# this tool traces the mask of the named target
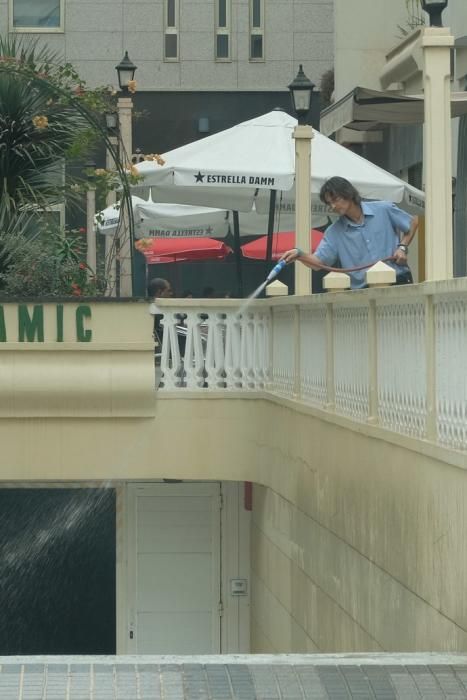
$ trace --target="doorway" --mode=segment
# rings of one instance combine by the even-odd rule
[[[127,506],[128,602],[127,652],[133,654],[215,654],[220,652],[222,606],[221,601],[221,486],[219,482],[184,482],[182,483],[134,484],[128,486]]]

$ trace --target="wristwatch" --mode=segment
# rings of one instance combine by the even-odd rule
[[[400,249],[406,254],[408,253],[408,245],[403,244],[399,244],[398,247]]]

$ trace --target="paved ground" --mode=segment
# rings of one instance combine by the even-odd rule
[[[467,656],[454,654],[393,655],[376,654],[372,655],[308,655],[185,657],[0,657],[0,700],[313,700],[377,699],[381,700],[427,698],[434,700],[445,698],[452,700],[467,698]]]

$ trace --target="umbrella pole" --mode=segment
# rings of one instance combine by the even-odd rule
[[[242,255],[240,243],[240,237],[239,216],[238,211],[233,211],[233,224],[234,232],[235,254],[237,277],[237,291],[239,298],[243,298],[243,285],[242,262]]]
[[[266,261],[271,263],[272,257],[272,251],[273,235],[274,225],[275,211],[277,190],[271,190],[270,193],[269,213],[268,222],[267,240],[266,253]]]

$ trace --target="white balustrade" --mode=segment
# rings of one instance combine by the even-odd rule
[[[172,300],[161,304],[163,339],[159,365],[159,392],[172,392],[269,392],[362,422],[377,424],[392,432],[433,441],[452,449],[467,450],[467,280],[453,280],[448,283],[430,283],[413,287],[318,295],[306,299],[294,297],[257,301],[239,311],[233,300],[180,304]]]
[[[450,298],[435,298],[436,358],[435,366],[436,386],[436,392],[437,436],[440,443],[461,450],[467,450],[467,301],[466,296]]]
[[[162,322],[164,330],[162,348],[160,361],[162,382],[165,388],[174,388],[180,384],[182,377],[182,362],[177,332],[176,327],[180,322],[176,315],[172,313],[167,313]]]
[[[405,300],[401,303],[390,303],[386,302],[377,304],[378,383],[378,398],[379,418],[382,425],[393,431],[424,438],[426,430],[427,399],[426,394],[426,375],[427,371],[425,346],[426,320],[424,299],[420,298],[409,302]]]
[[[272,355],[270,383],[268,385],[269,390],[283,395],[292,397],[294,395],[295,377],[295,343],[299,339],[295,337],[294,318],[294,306],[288,305],[273,309],[272,346]]]
[[[337,412],[362,420],[366,419],[369,413],[369,363],[368,340],[368,304],[346,304],[342,303],[334,305],[334,362],[335,404]]]
[[[269,365],[269,309],[248,311],[239,315],[237,310],[207,307],[192,308],[157,309],[164,314],[161,322],[163,339],[160,361],[156,357],[156,363],[160,365],[158,390],[163,391],[202,390],[263,390],[266,384]]]
[[[312,306],[301,306],[300,311],[300,395],[305,402],[319,406],[325,405],[327,401],[326,370],[327,366],[326,305],[314,305]]]

